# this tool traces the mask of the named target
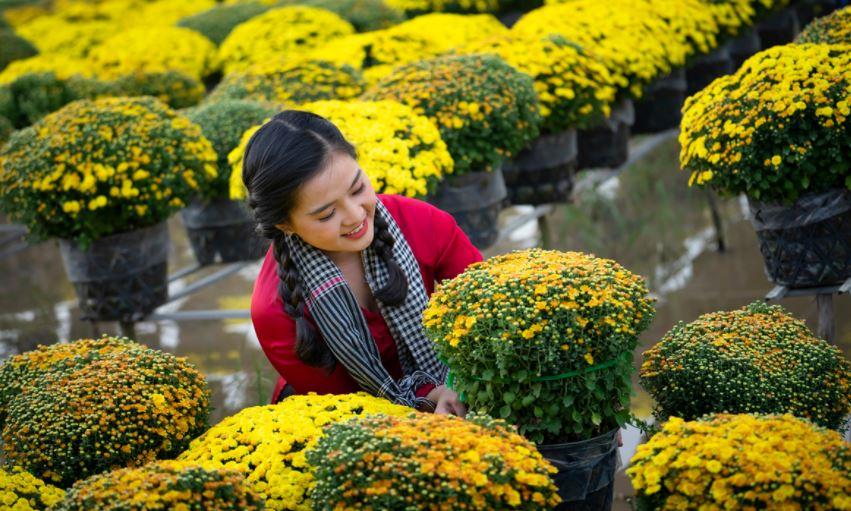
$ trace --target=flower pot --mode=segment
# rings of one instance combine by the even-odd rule
[[[573,128],[559,133],[543,135],[536,139],[531,146],[524,150],[514,159],[505,163],[502,168],[508,195],[509,204],[527,204],[536,205],[550,203],[567,202],[573,186],[573,175],[576,167],[577,151],[577,134]]]
[[[507,193],[504,179],[500,167],[490,172],[480,171],[467,173],[457,176],[448,176],[441,182],[435,195],[430,201],[439,208],[451,214],[476,247],[484,249],[493,245],[498,237],[498,216]]]
[[[189,240],[198,263],[202,265],[214,264],[217,260],[224,262],[250,261],[258,259],[264,255],[268,248],[270,241],[259,238],[254,230],[254,223],[242,202],[221,198],[207,202],[196,199],[186,208],[181,211],[181,218],[186,229]]]
[[[687,84],[685,70],[681,68],[673,71],[668,75],[658,79],[647,86],[641,99],[635,102],[635,121],[632,127],[632,133],[654,133],[678,127],[681,119],[681,110],[686,96]]]
[[[167,300],[167,258],[170,241],[166,222],[151,227],[109,236],[96,240],[85,250],[70,240],[60,239],[60,250],[67,275],[75,288],[84,320],[105,321],[138,321]]]
[[[761,50],[761,42],[758,33],[754,28],[750,28],[742,33],[730,42],[730,55],[734,72],[739,69],[746,60]]]
[[[774,13],[758,24],[757,28],[763,50],[779,45],[783,45],[792,42],[800,31],[800,26],[796,12],[794,8],[787,8],[787,9]]]
[[[615,168],[626,162],[628,155],[628,146],[630,134],[630,127],[634,123],[635,115],[633,103],[628,99],[623,99],[613,106],[611,114],[600,124],[595,127],[578,131],[578,169],[599,168]]]
[[[618,452],[617,428],[597,437],[582,441],[558,444],[539,444],[537,448],[541,455],[555,466],[558,472],[552,476],[563,502],[554,509],[558,511],[607,511],[612,510],[615,474],[620,464]]]
[[[718,77],[733,73],[733,64],[731,58],[729,43],[717,48],[712,52],[697,57],[686,70],[687,88],[687,94],[690,96],[702,90]]]
[[[767,276],[774,283],[791,288],[826,286],[838,285],[851,277],[851,191],[839,189],[821,193],[804,195],[791,205],[766,204],[750,200],[751,221],[757,233]]]
[[[838,6],[837,0],[801,0],[795,4],[795,10],[799,20],[799,25],[802,29],[804,27],[816,18],[826,16],[835,10]]]

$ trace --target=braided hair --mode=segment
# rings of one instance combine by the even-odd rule
[[[313,324],[306,316],[305,290],[297,267],[290,253],[285,233],[276,226],[287,222],[296,202],[299,188],[326,167],[334,153],[342,153],[356,160],[356,151],[333,123],[319,116],[305,111],[287,110],[276,115],[259,129],[248,141],[243,162],[243,181],[248,191],[248,205],[253,213],[257,232],[263,237],[271,240],[279,279],[278,290],[286,314],[294,319],[296,324],[296,356],[306,364],[333,370],[336,360]],[[387,307],[404,303],[408,288],[407,278],[393,255],[395,240],[390,233],[386,220],[376,213],[374,221],[374,238],[371,246],[388,268],[389,279],[386,285],[375,292],[375,298]]]

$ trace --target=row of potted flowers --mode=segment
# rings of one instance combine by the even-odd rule
[[[62,500],[57,509],[106,509],[111,501],[134,508],[139,491],[158,505],[170,507],[200,499],[213,509],[255,505],[263,500],[269,509],[357,509],[363,505],[423,508],[549,509],[560,501],[593,509],[609,508],[617,456],[616,430],[628,421],[634,348],[655,313],[643,280],[614,262],[586,254],[531,250],[500,256],[474,266],[439,287],[423,316],[426,331],[452,371],[448,381],[461,395],[473,414],[468,421],[423,414],[365,395],[295,395],[275,405],[250,407],[208,428],[209,391],[203,376],[184,360],[117,337],[48,346],[10,358],[0,368],[0,415],[5,463],[12,468],[0,477],[0,498],[43,500],[40,508]],[[690,323],[680,323],[644,354],[640,380],[657,402],[658,427],[636,454],[629,473],[645,509],[719,509],[763,503],[815,509],[847,509],[851,453],[836,431],[851,410],[851,361],[779,307],[756,303],[734,311],[707,314]],[[173,457],[177,462],[126,469]]]
[[[537,35],[539,11],[532,11],[509,35],[493,18],[430,14],[390,28],[390,43],[424,31],[438,15],[461,34],[441,49],[462,45],[457,54],[401,65],[370,87],[358,69],[322,61],[265,62],[227,76],[201,105],[181,112],[198,126],[171,121],[176,114],[164,106],[126,99],[102,99],[69,105],[15,135],[0,156],[3,168],[2,204],[12,217],[26,224],[33,236],[62,238],[64,262],[77,289],[85,316],[95,319],[137,319],[165,301],[167,238],[163,222],[172,212],[185,207],[182,215],[199,263],[257,258],[267,246],[251,234],[251,222],[240,205],[225,199],[229,176],[238,197],[240,172],[231,172],[226,156],[237,144],[240,132],[257,124],[285,103],[326,110],[369,158],[369,173],[383,192],[426,197],[453,214],[477,245],[487,247],[497,239],[497,217],[507,195],[515,202],[553,202],[567,197],[577,156],[575,126],[590,126],[607,115],[615,129],[590,129],[605,140],[613,133],[625,148],[628,119],[611,102],[658,71],[704,48],[683,43],[669,55],[643,61],[618,77],[606,69],[623,63],[599,59],[561,35]],[[174,74],[135,75],[135,83],[164,85],[136,88],[174,98],[191,87]],[[288,7],[270,11],[238,26],[231,36],[250,44],[242,29],[254,34],[271,19],[306,16],[311,7]],[[52,74],[45,82],[96,97],[104,94],[96,81],[78,77],[59,81]],[[13,105],[33,105],[27,74],[13,83]],[[161,140],[148,140],[153,128],[130,126],[143,113],[152,124],[181,129],[156,131]],[[132,273],[134,294],[111,278],[119,264]],[[592,21],[602,17],[598,9],[577,2],[575,7]],[[662,3],[644,5],[646,18],[669,23],[658,16]],[[197,144],[184,144],[187,153],[167,149],[183,137],[198,138]],[[307,102],[336,97],[357,102],[352,109],[339,102],[325,105]],[[58,127],[71,119],[79,128],[73,137]],[[599,150],[598,135],[583,139],[585,149]],[[395,101],[400,105],[383,110],[364,102]],[[388,131],[392,110],[399,130]],[[95,159],[84,148],[103,147]],[[208,138],[216,152],[200,148]],[[576,27],[544,28],[568,33]],[[507,191],[501,174],[504,170],[511,185]],[[86,247],[97,240],[104,249]],[[131,144],[139,154],[125,154]],[[541,9],[564,9],[570,3]],[[85,128],[95,119],[98,130]],[[534,140],[536,150],[523,152]],[[496,34],[496,39],[481,40],[487,34]]]

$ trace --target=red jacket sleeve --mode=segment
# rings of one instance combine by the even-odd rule
[[[268,256],[256,281],[251,304],[251,317],[258,340],[269,361],[286,382],[292,385],[299,394],[314,392],[321,394],[353,392],[358,388],[357,384],[339,364],[330,374],[324,369],[306,365],[296,356],[296,327],[294,319],[284,313],[281,301],[277,293],[277,283],[276,264],[273,258]]]
[[[432,224],[435,237],[433,246],[437,249],[437,256],[434,269],[434,277],[437,282],[453,278],[463,272],[469,265],[483,260],[481,253],[472,243],[450,214],[437,208],[432,208]]]

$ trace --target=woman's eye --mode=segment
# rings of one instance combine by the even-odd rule
[[[333,216],[334,212],[334,210],[332,210],[328,215],[324,217],[320,217],[318,220],[321,222],[324,222],[328,220]]]
[[[361,185],[357,190],[353,192],[353,195],[356,195],[364,191],[365,187],[365,183],[363,184],[361,184]]]

